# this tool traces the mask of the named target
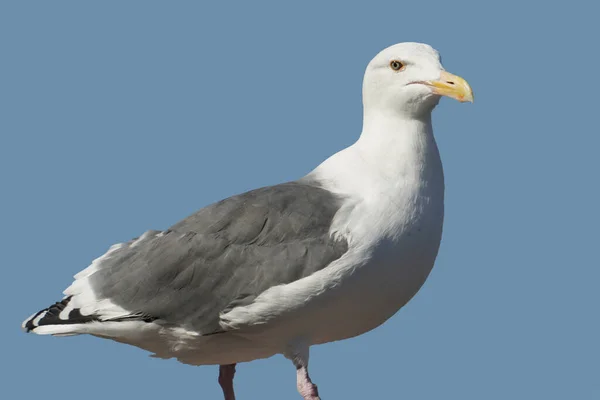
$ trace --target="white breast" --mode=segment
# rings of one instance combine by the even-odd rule
[[[441,239],[444,208],[444,176],[438,150],[430,129],[419,129],[416,134],[397,137],[370,137],[335,155],[316,169],[313,175],[321,180],[327,188],[347,197],[347,202],[335,218],[332,234],[344,236],[349,242],[351,250],[344,265],[337,266],[344,274],[326,306],[322,305],[321,322],[313,333],[315,343],[338,340],[361,334],[382,324],[413,297],[425,281],[433,266]]]

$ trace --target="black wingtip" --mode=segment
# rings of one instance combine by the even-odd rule
[[[23,323],[22,328],[28,333],[33,331],[38,327],[46,325],[62,325],[83,323],[90,322],[97,320],[97,317],[93,315],[87,316],[82,315],[79,309],[75,308],[70,311],[67,319],[61,319],[60,314],[67,306],[73,296],[69,296],[45,309],[39,311]]]

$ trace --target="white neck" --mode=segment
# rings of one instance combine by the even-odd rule
[[[386,193],[393,196],[409,187],[413,188],[424,185],[437,184],[443,195],[443,174],[438,150],[433,135],[430,113],[421,119],[407,118],[392,112],[371,111],[365,112],[362,134],[356,143],[334,155],[319,166],[311,175],[325,181],[331,189],[347,194]]]
[[[418,175],[424,172],[425,167],[439,157],[432,129],[430,113],[423,119],[408,119],[398,114],[373,112],[365,114],[362,133],[355,145],[365,161],[377,169],[380,175],[395,182],[407,179],[418,179]]]

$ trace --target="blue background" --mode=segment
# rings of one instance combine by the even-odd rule
[[[0,5],[0,141],[2,278],[1,285],[2,398],[164,399],[168,398],[221,399],[216,367],[193,367],[147,357],[143,350],[91,337],[54,338],[26,335],[18,328],[25,317],[59,299],[72,276],[114,243],[127,240],[149,229],[163,229],[204,205],[239,192],[300,177],[331,154],[355,141],[361,130],[361,84],[364,67],[379,50],[400,41],[428,42],[442,52],[445,68],[468,79],[475,91],[476,103],[468,106],[444,98],[433,117],[445,167],[447,190],[445,234],[436,267],[418,296],[386,324],[362,337],[312,348],[310,371],[324,399],[600,399],[598,286],[600,271],[597,256],[599,212],[598,164],[598,8],[590,2],[453,1],[321,2],[165,2],[145,1],[12,1]],[[239,366],[235,384],[239,399],[297,399],[294,367],[279,356]]]

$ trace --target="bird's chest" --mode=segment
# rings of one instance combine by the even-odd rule
[[[380,220],[372,229],[379,229],[378,233],[374,234],[368,250],[367,260],[360,273],[364,274],[367,281],[378,281],[377,290],[381,292],[381,297],[392,306],[401,307],[417,292],[431,271],[440,245],[443,222],[443,200],[435,197],[418,195],[404,203],[396,204],[397,212],[390,211],[388,215],[379,216]],[[388,210],[394,210],[393,206],[388,205]],[[373,215],[372,220],[378,219]]]
[[[355,234],[368,235],[354,240],[362,244],[353,250],[355,259],[348,264],[359,265],[341,281],[337,289],[341,292],[326,319],[329,327],[327,333],[319,342],[362,334],[380,325],[393,315],[415,295],[424,283],[432,268],[437,254],[441,236],[443,216],[443,202],[434,205],[430,200],[423,199],[422,209],[406,210],[410,212],[401,216],[374,212],[371,214],[362,209],[362,216],[369,217],[361,222],[361,227],[366,229]],[[380,229],[385,226],[384,230],[368,232],[369,229]],[[372,223],[372,228],[364,228],[368,223]]]
[[[356,242],[364,243],[369,250],[371,260],[376,264],[401,264],[428,263],[434,260],[441,238],[444,214],[443,183],[439,185],[428,185],[424,188],[419,187],[402,191],[398,194],[383,192],[378,195],[376,199],[359,205],[355,211],[356,218],[349,231],[354,238]]]

